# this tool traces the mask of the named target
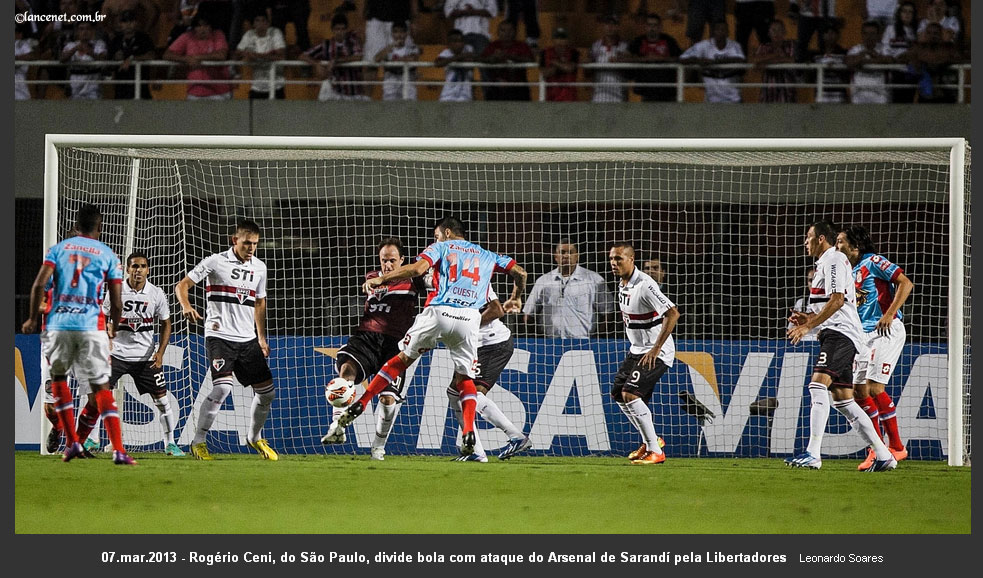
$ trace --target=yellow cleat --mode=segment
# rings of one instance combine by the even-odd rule
[[[260,439],[254,442],[248,442],[250,446],[262,455],[265,460],[278,461],[278,455],[269,445],[266,439]]]
[[[190,449],[192,454],[196,459],[206,461],[210,461],[215,459],[211,456],[205,442],[197,444],[192,444]]]

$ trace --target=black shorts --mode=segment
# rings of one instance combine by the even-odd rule
[[[473,381],[478,385],[490,390],[495,384],[512,357],[514,345],[511,335],[507,341],[477,348],[477,357],[478,361],[476,375]]]
[[[155,397],[161,397],[166,391],[165,377],[162,368],[153,367],[152,361],[127,361],[111,357],[111,373],[109,384],[111,388],[115,388],[120,378],[125,375],[129,375],[133,378],[139,394],[149,394]]]
[[[614,379],[611,394],[616,401],[622,401],[621,393],[626,392],[642,398],[647,405],[656,384],[669,368],[661,359],[657,359],[653,368],[647,369],[638,365],[643,355],[629,353],[620,367]]]
[[[215,337],[207,337],[206,342],[206,352],[213,379],[233,375],[243,386],[250,386],[267,381],[272,380],[272,375],[267,361],[256,339],[245,342],[235,342]]]
[[[853,387],[853,364],[857,351],[855,346],[849,338],[840,332],[829,329],[825,329],[819,332],[818,337],[820,344],[820,353],[812,373],[821,373],[831,376],[833,385]]]
[[[359,383],[378,372],[384,364],[394,357],[400,352],[399,345],[402,338],[376,332],[356,331],[338,352],[336,359],[336,366],[340,372],[342,365],[347,361],[353,362],[356,369],[356,376],[355,383]],[[387,387],[381,393],[390,392],[401,398],[404,385],[405,373]]]

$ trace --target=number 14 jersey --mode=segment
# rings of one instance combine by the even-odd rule
[[[446,306],[478,309],[488,302],[490,283],[492,273],[509,271],[516,263],[512,258],[489,251],[474,243],[464,240],[455,239],[433,243],[419,255],[419,259],[425,259],[434,269],[434,289],[428,298],[427,306]]]

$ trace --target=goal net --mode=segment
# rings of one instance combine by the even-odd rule
[[[560,239],[570,239],[579,251],[579,266],[603,277],[601,296],[594,302],[590,338],[560,338],[546,333],[543,316],[508,315],[504,320],[514,333],[515,353],[489,396],[532,441],[532,455],[626,455],[639,444],[639,435],[609,396],[612,381],[628,349],[607,256],[611,243],[629,240],[636,249],[636,266],[647,271],[660,259],[662,291],[679,307],[675,363],[658,383],[650,401],[655,426],[670,456],[785,456],[802,451],[808,438],[808,380],[819,349],[816,340],[792,346],[785,337],[788,312],[807,291],[807,274],[813,263],[802,244],[809,225],[819,219],[867,227],[879,253],[900,265],[916,287],[902,310],[908,338],[886,391],[896,403],[899,429],[912,459],[945,459],[956,465],[970,458],[970,246],[969,148],[961,139],[678,140],[380,139],[261,137],[110,137],[51,135],[48,142],[45,241],[50,246],[68,232],[82,203],[98,204],[105,216],[103,238],[122,258],[135,249],[149,254],[150,280],[169,294],[174,332],[165,360],[167,384],[177,416],[178,445],[191,443],[200,402],[211,388],[201,326],[190,326],[182,319],[172,286],[205,257],[228,249],[236,220],[250,217],[263,227],[258,255],[268,266],[268,331],[277,396],[263,434],[278,451],[289,454],[366,454],[375,432],[374,415],[355,421],[344,445],[321,445],[332,416],[322,388],[337,374],[333,358],[357,326],[365,300],[359,289],[366,273],[380,268],[376,244],[385,236],[401,238],[410,263],[432,240],[435,221],[449,213],[461,217],[470,240],[513,258],[529,271],[529,288],[555,268],[554,251]],[[458,429],[444,393],[453,372],[447,351],[438,347],[411,367],[387,454],[456,455]],[[139,451],[163,448],[153,402],[124,377],[123,431],[125,443]],[[236,386],[207,438],[212,452],[245,452],[252,390]],[[863,442],[834,411],[823,444],[827,456],[862,457]],[[506,445],[508,437],[479,417],[477,429],[489,454]],[[192,305],[204,312],[204,282],[192,291]],[[557,312],[576,303],[548,291]],[[500,274],[492,286],[506,296],[512,281]]]

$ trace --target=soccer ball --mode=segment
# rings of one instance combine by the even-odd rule
[[[351,404],[355,397],[356,388],[354,383],[343,378],[338,377],[331,380],[325,388],[325,396],[329,403],[335,407],[344,408]]]

